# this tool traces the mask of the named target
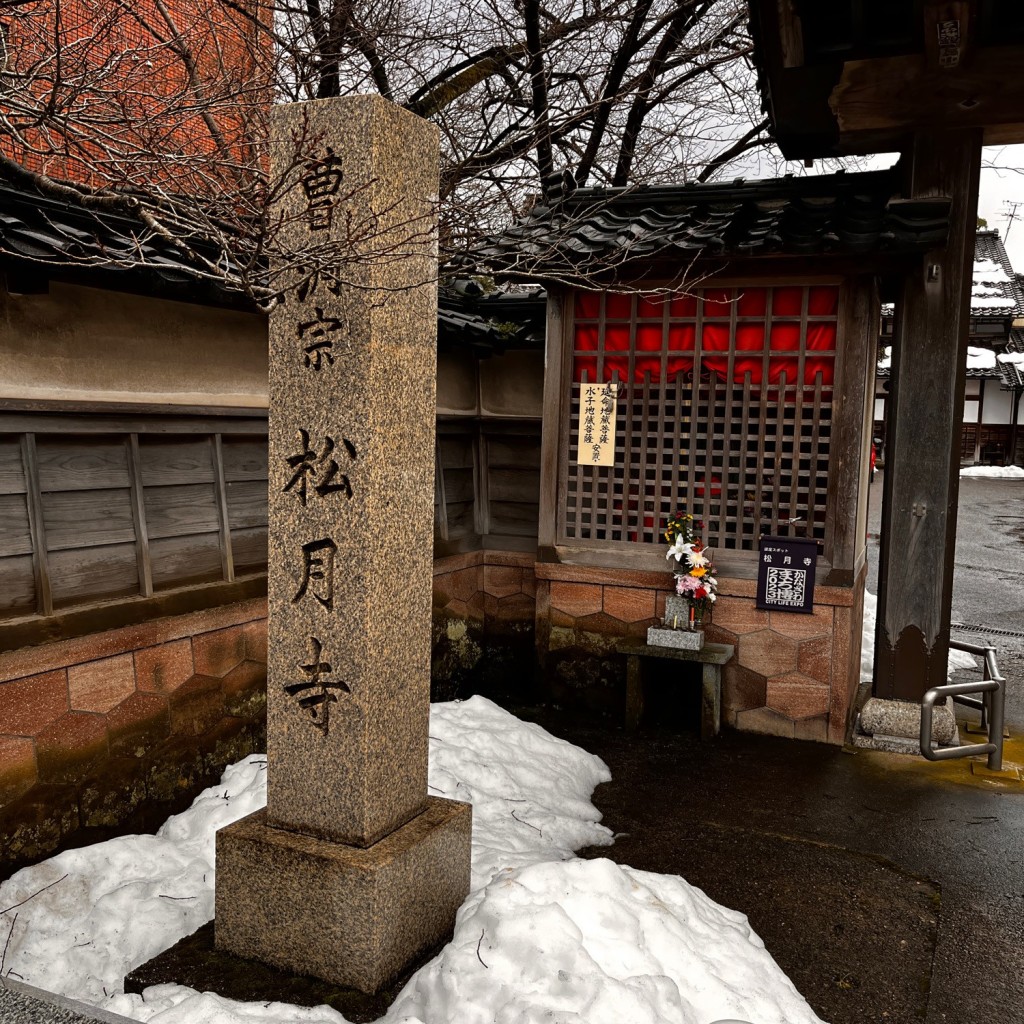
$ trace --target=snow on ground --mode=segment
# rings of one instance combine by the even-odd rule
[[[873,676],[875,633],[877,613],[877,596],[865,590],[861,653],[861,682],[872,682]],[[957,670],[966,669],[976,669],[978,665],[974,657],[964,652],[950,649],[947,666],[948,678]]]
[[[1018,479],[1024,479],[1024,468],[1016,466],[973,466],[960,470],[960,478],[996,478],[1013,480]]]
[[[613,841],[589,799],[596,785],[610,777],[601,759],[512,716],[482,697],[431,707],[430,781],[431,792],[473,802],[473,891],[459,912],[453,941],[409,980],[382,1024],[704,1024],[732,1017],[764,1024],[821,1024],[775,963],[742,914],[725,909],[679,877],[640,872],[605,860],[572,860],[572,850]],[[214,831],[265,803],[265,758],[253,756],[227,769],[220,785],[204,791],[189,810],[168,820],[155,836],[130,836],[67,853],[17,873],[0,888],[0,942],[11,932],[2,971],[45,990],[67,994],[132,1018],[163,1024],[343,1024],[345,1018],[327,1007],[304,1009],[285,1004],[241,1004],[175,985],[151,987],[143,996],[121,994],[122,975],[197,928],[213,914]]]

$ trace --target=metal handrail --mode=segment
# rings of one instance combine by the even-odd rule
[[[988,753],[987,765],[990,770],[1000,771],[1002,766],[1005,690],[1005,681],[998,671],[994,647],[977,645],[951,640],[948,647],[984,657],[984,678],[978,681],[940,685],[929,690],[922,699],[921,715],[920,745],[922,756],[934,762]],[[987,725],[989,742],[980,744],[968,744],[938,749],[933,745],[932,736],[933,711],[935,702],[949,696],[956,702],[981,711],[983,728]],[[980,699],[965,696],[972,693],[984,694]]]

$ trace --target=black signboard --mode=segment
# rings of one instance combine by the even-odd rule
[[[760,536],[756,606],[760,610],[784,611],[813,614],[813,604],[818,543],[812,539],[784,537]]]

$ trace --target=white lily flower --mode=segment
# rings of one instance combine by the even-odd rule
[[[684,541],[682,537],[678,537],[669,549],[666,556],[667,559],[675,558],[677,560],[681,560],[683,556],[688,554],[692,546]]]

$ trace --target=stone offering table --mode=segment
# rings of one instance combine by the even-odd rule
[[[216,945],[223,950],[371,993],[377,991],[417,957],[446,940],[469,888],[471,809],[467,804],[427,797],[436,353],[436,212],[438,145],[436,128],[378,97],[366,96],[273,107],[271,152],[274,176],[286,180],[277,211],[280,241],[292,256],[293,287],[270,317],[268,748],[268,808],[219,831],[217,838]],[[323,254],[337,251],[338,266],[323,267]],[[394,609],[402,608],[402,629],[395,629]]]
[[[619,643],[615,649],[627,657],[626,729],[633,732],[639,727],[644,708],[642,660],[650,657],[702,664],[701,739],[706,740],[719,735],[721,719],[721,667],[733,657],[735,650],[734,645],[707,643],[699,650],[649,645],[641,640],[631,639]]]

